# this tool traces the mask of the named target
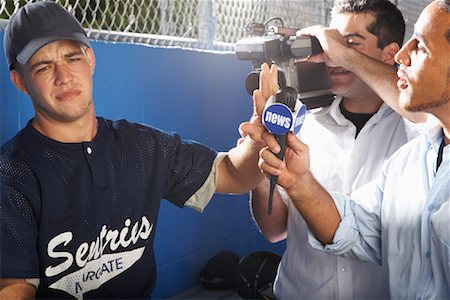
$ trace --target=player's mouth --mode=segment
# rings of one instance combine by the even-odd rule
[[[56,98],[61,101],[69,100],[70,99],[77,96],[81,93],[79,90],[75,89],[67,89],[57,94]]]

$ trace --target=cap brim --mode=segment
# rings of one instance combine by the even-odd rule
[[[79,42],[89,47],[90,47],[90,43],[88,38],[83,34],[75,31],[72,35],[68,36],[54,36],[38,38],[31,41],[19,52],[16,58],[16,61],[21,64],[26,64],[33,54],[37,52],[41,48],[48,44],[58,40],[70,40]]]

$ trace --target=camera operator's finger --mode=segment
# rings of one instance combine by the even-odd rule
[[[303,30],[298,31],[300,32],[309,35],[315,36],[318,40],[323,50],[320,56],[316,55],[309,58],[308,61],[313,62],[324,62],[330,67],[336,67],[340,66],[345,67],[345,61],[343,53],[350,48],[345,37],[337,30],[330,28],[313,26],[315,27],[308,27]]]
[[[325,57],[323,53],[318,54],[314,55],[308,57],[307,60],[308,62],[312,62],[317,63],[325,62]]]
[[[299,36],[304,35],[315,36],[322,30],[327,27],[321,25],[315,25],[311,26],[305,27],[299,30],[297,30],[296,35]]]

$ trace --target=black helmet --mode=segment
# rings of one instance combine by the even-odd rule
[[[238,266],[238,272],[236,280],[236,290],[240,297],[247,299],[269,299],[273,297],[272,291],[273,283],[277,273],[278,266],[281,260],[281,256],[269,251],[258,251],[249,254],[241,259]]]

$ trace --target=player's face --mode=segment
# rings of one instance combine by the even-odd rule
[[[60,40],[49,44],[38,50],[30,59],[25,66],[20,67],[23,78],[24,87],[23,91],[30,95],[36,114],[36,118],[44,119],[48,121],[59,122],[70,122],[78,120],[88,115],[93,112],[92,93],[92,76],[94,68],[94,55],[90,48],[84,49],[78,43],[64,40]]]
[[[439,10],[436,2],[434,2],[426,7],[420,16],[415,26],[415,32],[413,35],[396,55],[396,60],[400,65],[398,73],[399,77],[398,86],[400,90],[400,105],[407,110],[412,111],[424,111],[434,113],[436,108],[449,103],[449,83],[450,61],[450,49],[449,42],[446,37],[450,22],[450,14]],[[444,111],[439,108],[438,113]],[[448,114],[448,110],[444,113]]]
[[[333,16],[330,24],[330,28],[337,29],[345,38],[349,46],[368,56],[378,60],[382,60],[382,49],[377,47],[378,39],[377,37],[368,31],[367,27],[375,21],[375,17],[370,14],[343,13],[338,15]],[[329,73],[333,92],[334,92],[345,97],[355,94],[363,93],[367,86],[363,83],[361,79],[351,72],[341,67],[335,67],[333,68],[329,68]]]

